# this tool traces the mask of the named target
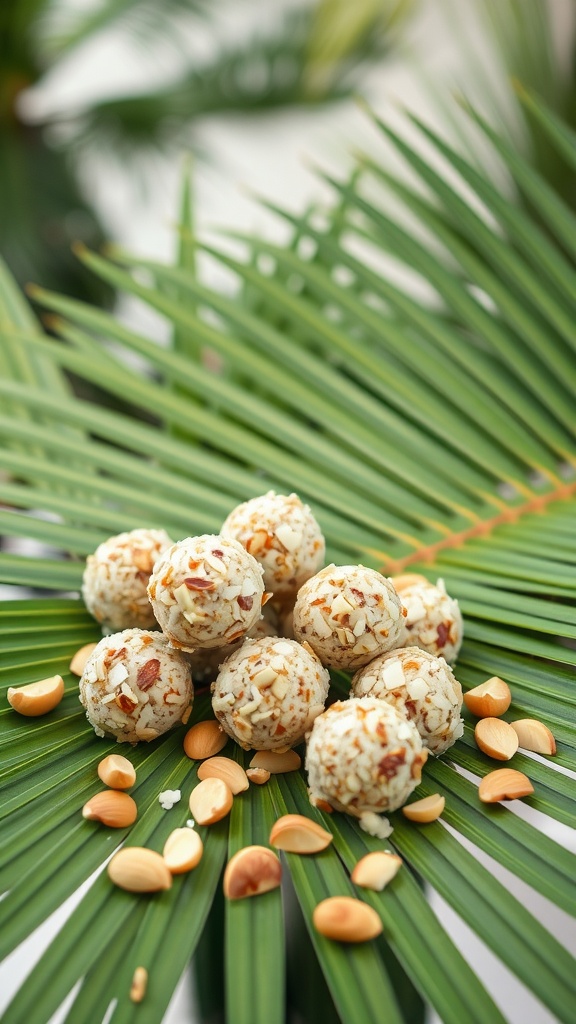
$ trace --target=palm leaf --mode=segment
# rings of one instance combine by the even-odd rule
[[[46,1022],[77,984],[68,1019],[136,1019],[127,991],[136,965],[150,970],[147,1019],[159,1021],[205,927],[203,942],[216,941],[212,961],[226,953],[223,977],[214,967],[214,983],[226,989],[229,1020],[261,1023],[283,1020],[285,994],[295,991],[291,933],[301,915],[339,1017],[347,1024],[378,1018],[385,1003],[391,1021],[420,1019],[420,996],[449,1024],[506,1019],[442,926],[420,882],[437,892],[559,1021],[572,1020],[575,963],[566,945],[507,883],[509,875],[574,916],[574,856],[539,824],[575,825],[572,773],[576,770],[574,519],[576,504],[573,346],[574,271],[557,226],[571,217],[562,199],[475,111],[470,112],[519,187],[530,188],[534,218],[427,126],[414,121],[468,191],[452,186],[387,124],[379,127],[410,167],[410,181],[365,158],[348,182],[332,181],[337,203],[320,224],[313,209],[300,218],[277,209],[293,230],[286,248],[245,236],[232,257],[227,241],[207,246],[191,236],[189,195],[184,192],[179,263],[172,268],[113,249],[106,258],[81,250],[82,261],[108,283],[144,300],[170,322],[175,343],[169,351],[82,303],[35,288],[62,340],[47,337],[16,310],[10,283],[0,278],[2,339],[12,352],[73,374],[131,405],[133,415],[50,391],[5,365],[0,395],[28,416],[1,415],[0,499],[15,507],[0,514],[6,534],[34,536],[67,553],[66,562],[0,554],[3,581],[73,591],[79,588],[84,556],[108,533],[135,525],[163,526],[176,536],[217,529],[233,503],[268,488],[296,489],[312,504],[327,536],[329,557],[399,572],[408,567],[445,580],[462,605],[467,633],[456,671],[467,688],[496,673],[510,682],[514,701],[505,718],[537,717],[552,729],[559,749],[554,760],[519,752],[511,762],[535,784],[520,816],[514,806],[480,804],[476,782],[495,766],[475,745],[470,717],[463,737],[449,753],[427,765],[420,792],[446,795],[444,821],[419,829],[395,813],[390,843],[408,865],[384,894],[362,893],[383,917],[385,937],[363,948],[338,947],[317,935],[310,924],[313,906],[327,894],[353,892],[348,873],[359,855],[382,846],[342,815],[325,816],[309,806],[304,778],[295,772],[239,797],[230,821],[204,831],[206,854],[199,868],[158,898],[139,900],[110,890],[103,874],[94,881],[6,1009],[5,1021]],[[0,687],[63,671],[67,694],[58,709],[40,721],[17,721],[9,709],[2,711],[4,756],[2,949],[7,954],[79,888],[122,839],[79,819],[79,808],[94,789],[94,766],[111,745],[95,739],[77,703],[77,685],[64,669],[72,652],[99,633],[78,598],[7,602],[0,611]],[[217,891],[225,857],[248,843],[266,843],[272,818],[289,810],[315,817],[334,832],[334,845],[313,859],[285,856],[293,888],[224,908]],[[128,839],[158,849],[187,811],[161,812],[155,797],[161,788],[181,788],[186,798],[197,778],[176,734],[135,752],[140,816]],[[208,286],[195,273],[195,253],[203,249],[234,273],[239,287],[233,299]],[[536,99],[530,100],[554,144],[573,145],[569,136]],[[427,287],[420,301],[386,269],[391,259]],[[127,372],[120,347],[102,349],[111,340],[141,356],[144,369]],[[218,353],[223,372],[206,370],[198,356],[204,346]],[[25,509],[53,511],[56,522],[32,520]],[[390,214],[389,189],[411,215]],[[346,696],[349,677],[333,673],[334,689]],[[208,697],[200,695],[194,719],[207,716]],[[267,950],[265,973],[253,952]],[[291,921],[284,952],[283,914]]]
[[[327,48],[326,24],[335,25],[334,7],[342,8],[342,3],[326,0],[323,4],[310,3],[282,16],[272,30],[265,33],[256,28],[249,39],[222,45],[213,57],[190,68],[190,62],[167,84],[150,90],[99,101],[84,109],[68,111],[64,118],[73,135],[75,147],[105,147],[116,156],[133,156],[143,149],[166,149],[194,145],[194,126],[203,116],[221,112],[240,111],[258,112],[293,104],[314,104],[340,99],[350,94],[357,80],[359,69],[392,47],[392,30],[385,32],[386,22],[403,21],[411,4],[406,2],[383,4],[370,2],[355,6],[353,18],[346,7],[339,11],[339,19],[344,15],[334,47]],[[147,0],[113,1],[94,16],[105,17],[113,9],[129,6],[131,14],[148,19],[152,13]],[[163,9],[160,21],[165,30],[170,24]],[[175,0],[175,7],[188,6],[181,0]],[[172,31],[177,37],[177,22],[172,24]],[[89,18],[86,30],[94,31]]]

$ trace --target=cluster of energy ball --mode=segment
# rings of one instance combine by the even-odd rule
[[[223,730],[245,749],[285,751],[306,737],[310,798],[363,819],[401,806],[418,783],[427,753],[442,754],[462,733],[462,690],[451,669],[462,641],[462,621],[456,601],[448,596],[441,580],[436,586],[421,576],[409,575],[388,579],[364,565],[324,566],[325,541],[311,510],[294,494],[283,496],[271,492],[238,505],[230,514],[217,535],[193,536],[175,543],[162,531],[139,529],[109,539],[87,560],[82,592],[88,610],[101,623],[106,634],[89,659],[80,682],[80,698],[95,732],[132,743],[154,738],[189,717],[193,696],[193,679],[211,680],[213,711]],[[350,698],[325,708],[330,683],[329,668],[354,672]]]

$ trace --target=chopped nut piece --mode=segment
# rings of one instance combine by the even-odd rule
[[[321,798],[317,798],[313,799],[311,797],[310,801],[312,804],[314,806],[325,813],[332,814],[333,812],[333,808],[328,802]]]
[[[107,871],[112,882],[121,888],[131,892],[153,892],[168,889],[172,886],[172,876],[162,856],[158,853],[142,847],[124,847],[113,856],[108,865]]]
[[[282,867],[279,859],[269,848],[261,846],[248,846],[238,851],[229,861],[225,870],[223,883],[224,895],[229,899],[237,899],[261,894],[278,887],[281,883]]]
[[[62,700],[64,693],[64,683],[60,674],[40,681],[30,683],[19,687],[9,687],[7,691],[7,699],[12,708],[20,714],[27,717],[37,717],[45,714],[54,709]]]
[[[376,851],[366,855],[357,862],[351,874],[351,879],[354,884],[377,891],[382,891],[385,887],[394,877],[402,865],[402,859],[393,853],[382,851]]]
[[[173,875],[187,872],[195,868],[201,860],[203,853],[203,844],[199,834],[192,829],[187,827],[175,829],[168,837],[164,845],[163,852],[164,861]]]
[[[137,806],[133,798],[126,793],[111,788],[98,793],[86,802],[82,810],[82,816],[88,820],[98,821],[105,825],[115,828],[123,828],[133,824],[137,817]]]
[[[207,825],[212,824],[222,819],[230,812],[233,802],[233,795],[228,785],[221,778],[207,778],[199,783],[190,795],[189,802],[190,811],[199,825]]]
[[[507,683],[498,677],[491,677],[487,681],[468,691],[464,695],[464,702],[470,711],[479,718],[498,717],[507,711],[512,700],[510,688]]]
[[[79,677],[82,676],[86,663],[96,647],[98,643],[94,642],[85,645],[78,650],[74,655],[69,666],[69,671],[73,674]]]
[[[248,789],[249,785],[248,778],[246,773],[240,764],[230,758],[219,756],[215,756],[203,761],[198,770],[198,779],[203,780],[209,778],[218,778],[223,780],[228,786],[233,794],[236,795]]]
[[[437,793],[407,805],[402,808],[403,815],[410,820],[422,823],[429,823],[439,818],[443,813],[445,806],[445,798]]]
[[[382,932],[382,923],[376,911],[365,903],[352,897],[334,896],[322,901],[315,907],[312,918],[314,926],[318,932],[326,937],[337,941],[354,943],[367,941],[376,937]]]
[[[534,793],[534,788],[527,776],[516,770],[505,768],[490,772],[481,780],[478,791],[479,799],[485,803],[495,803],[503,800],[520,798]]]
[[[250,762],[250,768],[262,768],[268,771],[272,774],[281,774],[297,770],[301,767],[301,759],[297,752],[292,749],[281,753],[265,750],[257,752]]]
[[[138,671],[136,679],[136,683],[139,689],[143,692],[148,691],[154,684],[159,677],[161,668],[159,659],[154,658],[147,661]]]
[[[193,578],[186,578],[184,581],[185,586],[190,590],[194,591],[209,590],[215,590],[216,584],[211,579],[195,577]]]
[[[510,725],[498,718],[490,717],[488,718],[480,719],[475,728],[475,739],[478,746],[486,755],[498,760],[508,760],[516,753],[519,744],[517,734]]]
[[[246,774],[250,782],[259,785],[264,784],[270,780],[271,772],[263,768],[250,768],[246,770]]]
[[[184,737],[184,750],[187,756],[194,760],[203,760],[219,753],[228,741],[228,737],[216,720],[212,719],[200,722],[191,727]]]
[[[115,702],[120,710],[127,715],[131,715],[134,710],[138,707],[138,700],[129,687],[128,688],[124,682],[120,691],[116,693]]]
[[[554,737],[552,733],[544,723],[533,719],[522,719],[511,723],[512,727],[518,736],[519,746],[526,750],[546,755],[552,755],[556,754],[556,745]]]
[[[269,838],[270,845],[287,852],[305,854],[318,852],[326,848],[333,841],[333,836],[314,821],[302,815],[296,814],[287,814],[277,819],[273,826]]]
[[[119,790],[123,790],[131,788],[135,784],[136,778],[136,772],[130,761],[124,756],[115,754],[111,754],[104,758],[98,765],[97,771],[100,778],[105,785],[112,789]]]
[[[130,998],[132,1002],[139,1003],[142,1001],[146,993],[148,977],[148,973],[144,967],[137,967],[134,973],[130,990]]]

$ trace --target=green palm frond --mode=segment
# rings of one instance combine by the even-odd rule
[[[41,25],[42,31],[37,32],[37,43],[46,59],[56,60],[92,39],[99,33],[117,29],[134,37],[149,41],[159,35],[177,38],[176,20],[184,18],[206,18],[208,5],[205,0],[166,0],[160,9],[152,0],[99,0],[86,10],[70,8],[65,5],[49,8]]]
[[[576,276],[565,238],[572,215],[559,194],[473,111],[517,186],[531,192],[533,217],[427,126],[412,120],[466,188],[450,187],[398,133],[379,125],[412,172],[409,180],[366,157],[348,182],[332,181],[337,204],[322,217],[277,211],[292,227],[292,242],[284,247],[246,236],[208,246],[191,235],[187,192],[178,265],[166,266],[112,249],[105,258],[81,249],[82,261],[104,281],[146,302],[170,322],[174,344],[167,350],[87,304],[36,288],[33,297],[50,311],[59,340],[44,335],[24,313],[7,276],[0,278],[2,344],[25,367],[29,362],[68,372],[126,403],[133,413],[94,406],[3,365],[0,424],[0,526],[6,535],[33,537],[64,552],[62,561],[0,552],[0,577],[4,582],[75,592],[80,586],[84,558],[105,535],[137,525],[162,526],[175,536],[217,530],[234,503],[269,488],[296,490],[312,504],[327,537],[329,559],[442,576],[462,606],[467,632],[456,671],[466,689],[495,674],[509,681],[514,701],[505,718],[537,717],[552,730],[559,750],[553,759],[518,752],[510,763],[533,780],[529,820],[512,806],[481,804],[476,782],[495,766],[476,746],[468,713],[464,736],[445,756],[428,761],[419,795],[438,792],[447,797],[443,821],[419,828],[396,813],[388,847],[400,853],[408,866],[382,894],[362,892],[382,917],[385,937],[359,948],[334,945],[311,929],[312,907],[327,894],[352,894],[349,870],[362,853],[382,847],[348,818],[311,809],[304,777],[295,772],[238,797],[230,821],[203,830],[207,850],[199,868],[160,896],[140,900],[113,890],[99,874],[6,1010],[5,1021],[44,1024],[79,981],[68,1020],[101,1020],[114,999],[114,1024],[138,1018],[127,992],[136,965],[150,972],[145,1019],[160,1022],[179,977],[196,951],[203,995],[207,978],[226,991],[230,1021],[269,1024],[285,1019],[285,992],[310,993],[299,1013],[314,1012],[318,962],[339,1018],[347,1024],[380,1019],[385,1004],[389,1021],[420,1021],[423,998],[447,1024],[506,1020],[433,911],[422,883],[434,889],[559,1021],[573,1020],[575,961],[561,939],[485,865],[484,854],[566,913],[576,915],[573,854],[539,827],[540,816],[572,828],[576,820],[575,578],[576,454],[574,331]],[[185,800],[198,779],[176,733],[134,752],[140,818],[130,831],[111,835],[79,817],[80,806],[95,789],[95,764],[113,745],[95,738],[77,701],[77,682],[65,671],[70,655],[99,632],[78,598],[8,601],[0,610],[0,688],[61,672],[67,684],[64,702],[45,719],[21,721],[10,709],[1,710],[4,796],[0,848],[4,892],[0,946],[7,955],[100,866],[119,840],[160,850],[168,833],[188,817],[185,809],[163,813],[155,799],[162,788],[182,788]],[[266,843],[271,820],[285,812],[306,813],[333,831],[334,845],[313,858],[285,857],[298,909],[278,892],[222,908],[220,873],[226,859],[243,844]],[[206,251],[237,278],[234,297],[209,287],[195,272],[195,252]],[[530,101],[554,145],[573,146],[571,137],[537,100]],[[292,935],[301,914],[313,949],[307,969],[293,956]],[[137,353],[144,368],[127,370],[121,348]],[[208,696],[197,696],[194,721],[209,714]],[[219,373],[202,365],[202,351],[218,355]],[[348,676],[333,673],[335,692],[348,694]],[[411,215],[391,213],[390,189]],[[40,509],[55,514],[54,523],[25,514]],[[424,299],[414,299],[413,280],[426,287]],[[254,955],[266,949],[266,969]],[[398,267],[412,276],[404,287]]]
[[[397,30],[411,12],[411,0],[361,0],[353,9],[342,7],[341,0],[304,0],[292,10],[273,10],[273,19],[258,20],[258,12],[246,5],[246,23],[235,35],[227,31],[225,10],[202,0],[99,0],[79,7],[59,0],[11,0],[0,9],[0,194],[5,198],[0,209],[0,253],[23,288],[31,279],[93,303],[108,304],[111,294],[71,256],[70,245],[75,239],[97,249],[104,241],[99,215],[78,176],[96,153],[122,161],[139,160],[144,152],[173,152],[176,147],[199,149],[197,126],[202,117],[229,111],[257,112],[285,106],[330,103],[350,94],[368,65],[386,54],[396,42]],[[90,60],[93,53],[103,75],[94,75],[95,98],[79,99],[75,89],[49,114],[26,112],[30,87],[41,93],[49,74],[60,74],[68,59],[80,61],[85,52]],[[151,87],[148,79],[111,94],[106,82],[106,46],[100,36],[105,34],[132,47],[138,41],[146,51],[141,60],[154,61],[166,71]],[[204,42],[199,53],[194,33],[200,24]],[[334,40],[326,30],[335,22]]]
[[[561,149],[548,146],[548,129],[522,97],[525,92],[534,93],[567,125],[574,129],[576,114],[576,20],[572,4],[549,4],[533,0],[478,0],[471,11],[453,0],[443,0],[447,31],[451,32],[466,57],[466,72],[458,86],[468,93],[471,88],[494,124],[500,127],[501,134],[510,136],[527,159],[561,196],[568,207],[575,209],[570,165]],[[478,34],[485,37],[488,47],[486,54],[477,45]],[[501,86],[513,82],[520,96]]]

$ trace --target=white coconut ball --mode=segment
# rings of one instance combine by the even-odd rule
[[[293,614],[293,625],[295,636],[300,642],[307,641],[324,664],[333,668],[350,669],[361,667],[378,655],[398,645],[403,628],[403,611],[402,604],[391,582],[376,571],[359,565],[336,566],[331,564],[306,582],[299,591]]]
[[[160,556],[173,542],[165,531],[141,528],[114,536],[100,544],[94,553],[88,557],[82,583],[82,597],[90,614],[109,632],[132,627],[148,628],[156,625],[154,613],[147,596],[147,586],[154,564]]]
[[[448,595],[443,580],[438,578],[436,586],[423,578],[415,576],[405,576],[393,581],[398,590],[407,613],[404,622],[404,630],[401,641],[404,646],[414,645],[434,655],[444,657],[449,664],[455,662],[461,646],[463,637],[463,619],[457,601]]]
[[[380,656],[356,673],[352,681],[351,696],[358,698],[369,696],[383,700],[409,719],[416,727],[426,747],[435,755],[439,755],[453,745],[463,732],[463,721],[460,716],[463,698],[461,686],[443,657],[436,657],[417,647],[400,648]]]
[[[263,566],[266,589],[274,594],[275,598],[283,600],[295,595],[302,584],[317,572],[324,562],[325,542],[321,530],[308,505],[304,504],[296,494],[280,495],[272,491],[239,505],[229,514],[222,527],[222,535],[239,541]]]
[[[315,717],[323,711],[329,688],[329,675],[312,651],[292,640],[271,637],[258,640],[246,640],[240,649],[223,663],[212,689],[212,704],[215,715],[224,730],[244,749],[283,751],[298,743],[311,727]]]
[[[335,809],[360,818],[366,814],[392,811],[403,805],[420,781],[422,765],[425,761],[421,739],[415,726],[390,705],[372,697],[335,702],[315,720],[308,740],[306,762],[311,802],[326,801]]]
[[[166,638],[159,632],[136,629],[129,629],[104,638],[99,643],[86,663],[80,682],[80,700],[86,710],[86,715],[98,736],[115,736],[118,742],[136,743],[141,740],[151,741],[188,717],[193,699],[193,690],[190,669],[183,655],[171,648]]]
[[[190,652],[198,648],[207,649],[221,647],[245,636],[260,618],[264,591],[262,567],[237,541],[224,538],[218,535],[203,535],[182,540],[168,549],[156,564],[148,586],[148,594],[159,625],[174,647]]]

